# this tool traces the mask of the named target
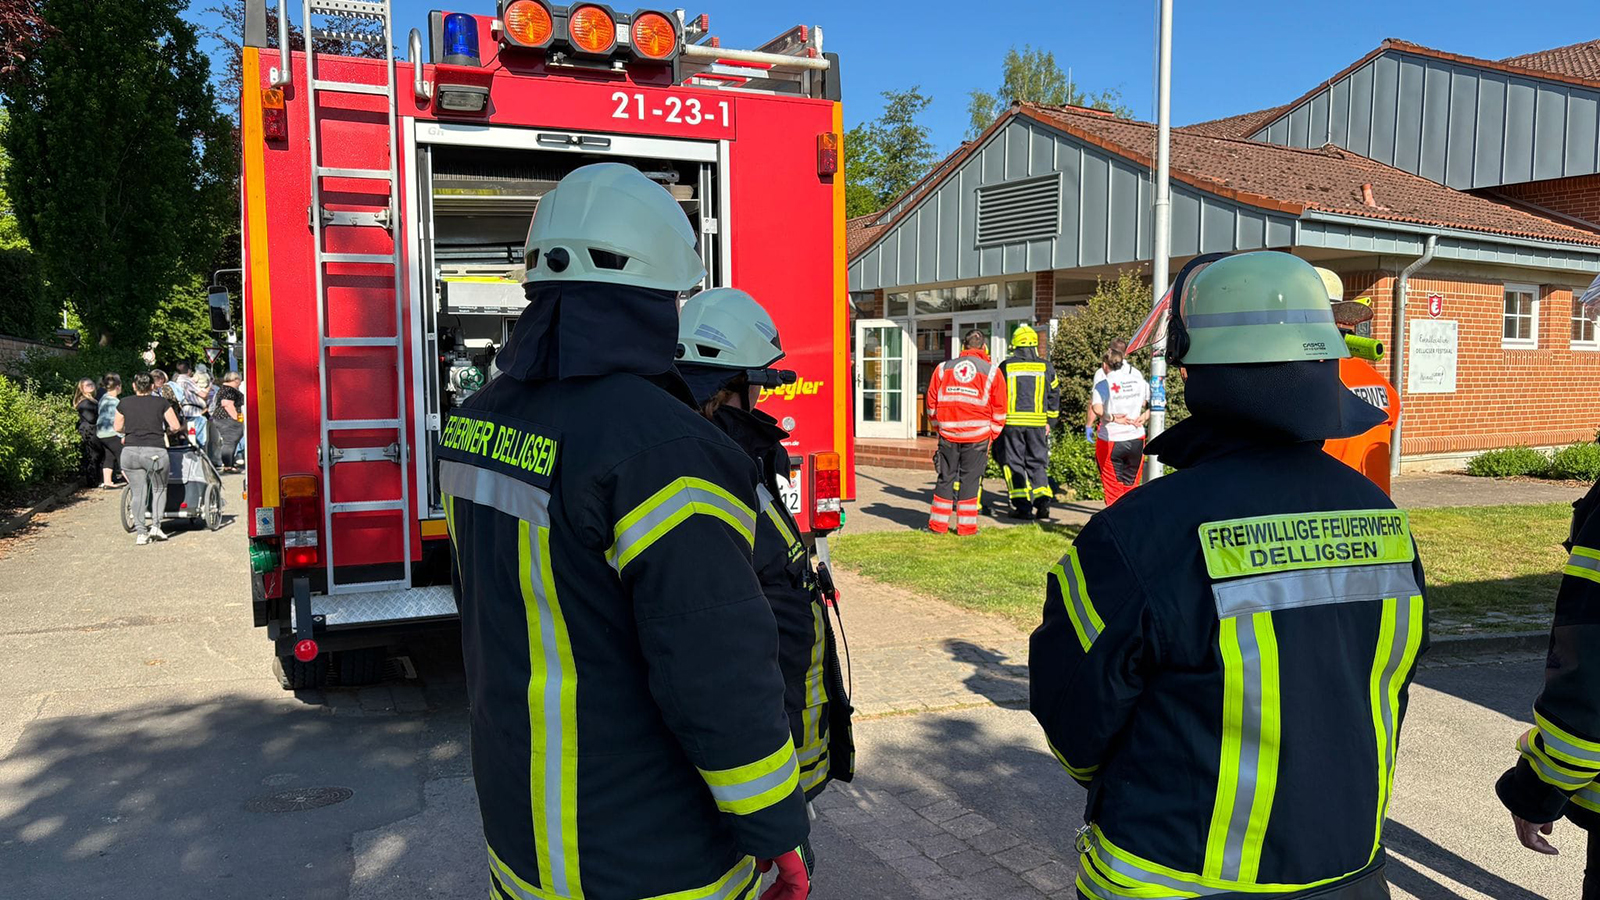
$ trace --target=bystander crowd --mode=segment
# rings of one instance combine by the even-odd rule
[[[112,489],[123,476],[120,461],[122,441],[114,424],[122,388],[122,379],[115,373],[107,373],[101,381],[101,394],[97,403],[96,436],[101,448],[102,489]]]

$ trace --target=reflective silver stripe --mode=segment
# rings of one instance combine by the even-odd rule
[[[1411,637],[1411,608],[1413,602],[1421,602],[1414,584],[1409,593],[1383,595],[1396,598],[1394,634],[1380,682],[1380,720],[1384,728],[1386,755],[1384,771],[1392,781],[1393,769],[1396,750],[1396,711],[1391,703],[1389,687],[1403,662]],[[1404,566],[1409,573],[1410,567]]]
[[[1262,704],[1263,693],[1261,656],[1255,621],[1240,620],[1236,629],[1241,660],[1241,675],[1243,698],[1238,769],[1234,796],[1223,853],[1221,877],[1230,881],[1239,880],[1247,830],[1249,826],[1259,778],[1259,761],[1263,713]]]
[[[550,564],[544,557],[541,535],[537,528],[530,528],[527,535],[530,557],[528,584],[538,609],[540,642],[545,664],[543,699],[544,751],[543,770],[545,809],[551,887],[559,894],[569,886],[562,802],[562,770],[568,754],[564,745],[569,738],[562,725],[562,690],[565,676],[561,648],[558,643],[550,599],[546,590],[544,575]]]
[[[492,508],[521,520],[546,528],[549,524],[548,506],[550,497],[548,492],[531,484],[498,472],[451,460],[441,460],[439,464],[440,492]]]
[[[1335,320],[1330,306],[1312,309],[1276,309],[1218,313],[1191,314],[1184,316],[1184,324],[1188,329],[1281,324],[1332,324]]]
[[[1214,583],[1212,591],[1219,618],[1237,617],[1264,611],[1276,611],[1349,602],[1377,601],[1393,597],[1409,598],[1421,594],[1416,584],[1412,566],[1408,562],[1366,566],[1351,566],[1287,571]]]
[[[1226,889],[1208,887],[1197,882],[1173,877],[1135,865],[1116,856],[1106,847],[1097,829],[1092,829],[1088,836],[1092,859],[1095,864],[1133,882],[1160,886],[1201,895],[1213,895],[1227,893]],[[1092,879],[1084,878],[1085,882],[1093,884]],[[1119,897],[1112,900],[1123,900]]]
[[[798,768],[798,761],[796,755],[791,752],[784,763],[770,773],[747,781],[729,785],[708,784],[711,793],[719,804],[729,804],[753,798],[784,783],[788,779],[795,776]]]
[[[764,507],[774,502],[775,498],[768,488],[763,484],[758,484],[756,490],[759,507]]]
[[[1079,582],[1076,571],[1077,565],[1069,558],[1059,567],[1068,590],[1068,597],[1073,606],[1074,613],[1083,630],[1086,640],[1092,644],[1101,632],[1095,625],[1089,611],[1089,605],[1085,597],[1084,588]]]
[[[1600,572],[1600,560],[1589,556],[1579,554],[1575,552],[1569,557],[1568,566],[1581,568],[1596,572]]]
[[[685,485],[617,536],[616,541],[607,556],[609,563],[620,571],[617,561],[628,558],[635,544],[656,540],[660,535],[651,532],[692,504],[715,507],[727,513],[742,526],[743,533],[753,542],[756,525],[756,520],[752,511],[714,492],[692,485]]]
[[[1553,725],[1547,721],[1539,723],[1538,734],[1545,748],[1568,759],[1557,759],[1565,765],[1575,768],[1590,769],[1600,768],[1600,752],[1572,744],[1562,737],[1553,733]]]

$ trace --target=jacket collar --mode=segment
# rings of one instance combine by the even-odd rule
[[[1227,419],[1213,414],[1197,413],[1171,427],[1149,441],[1145,449],[1146,454],[1159,456],[1162,462],[1180,469],[1188,468],[1240,451],[1268,446],[1288,446],[1300,443],[1310,443],[1320,447],[1323,441],[1299,441],[1289,436],[1263,430],[1259,426]]]
[[[986,348],[963,349],[959,356],[975,356],[980,357],[986,361],[990,361],[990,357]]]

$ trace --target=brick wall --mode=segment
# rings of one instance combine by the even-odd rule
[[[1049,323],[1054,317],[1054,289],[1055,283],[1053,270],[1036,273],[1034,285],[1035,323]]]
[[[1522,183],[1496,188],[1494,192],[1506,197],[1527,202],[1569,216],[1575,217],[1600,227],[1600,174]]]
[[[1410,279],[1407,303],[1407,321],[1428,318],[1428,297],[1436,292],[1444,299],[1443,319],[1458,321],[1457,390],[1452,394],[1411,394],[1403,392],[1402,454],[1407,456],[1483,450],[1517,444],[1555,445],[1593,439],[1600,424],[1600,351],[1571,348],[1570,317],[1574,293],[1568,286],[1541,285],[1538,315],[1538,346],[1533,349],[1509,349],[1502,346],[1505,278],[1448,274],[1432,275],[1426,270]],[[1392,341],[1392,305],[1394,272],[1343,272],[1347,297],[1370,296],[1374,302],[1373,336],[1389,345]]]
[[[76,352],[70,349],[58,346],[4,335],[0,335],[0,367],[31,352],[42,352],[60,355]]]

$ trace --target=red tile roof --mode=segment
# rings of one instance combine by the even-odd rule
[[[1288,109],[1287,104],[1275,107],[1183,126],[1184,131],[1211,137],[1249,137]]]
[[[1296,149],[1235,138],[1219,138],[1175,128],[1171,141],[1173,177],[1200,189],[1255,206],[1298,214],[1305,209],[1376,219],[1600,246],[1600,233],[1582,229],[1451,188],[1338,148]],[[1086,116],[1062,109],[1024,106],[1022,112],[1148,166],[1155,148],[1155,127],[1147,122]],[[1362,186],[1371,185],[1376,206],[1365,205]]]
[[[1600,80],[1600,40],[1588,41],[1523,55],[1511,57],[1501,60],[1503,64],[1591,80]]]
[[[1198,132],[1192,126],[1171,131],[1171,173],[1174,180],[1239,203],[1298,216],[1308,209],[1350,216],[1551,241],[1600,246],[1600,233],[1552,220],[1525,209],[1454,189],[1338,148],[1300,149]],[[1153,166],[1156,130],[1152,124],[1069,108],[1022,105],[1008,109],[985,134],[985,138],[1016,115],[1026,116],[1143,166]],[[900,217],[890,218],[881,212],[847,221],[847,256],[852,259],[871,247]],[[917,205],[984,141],[980,137],[959,149],[899,200],[909,210]],[[1366,205],[1363,189],[1370,184],[1374,205]]]

